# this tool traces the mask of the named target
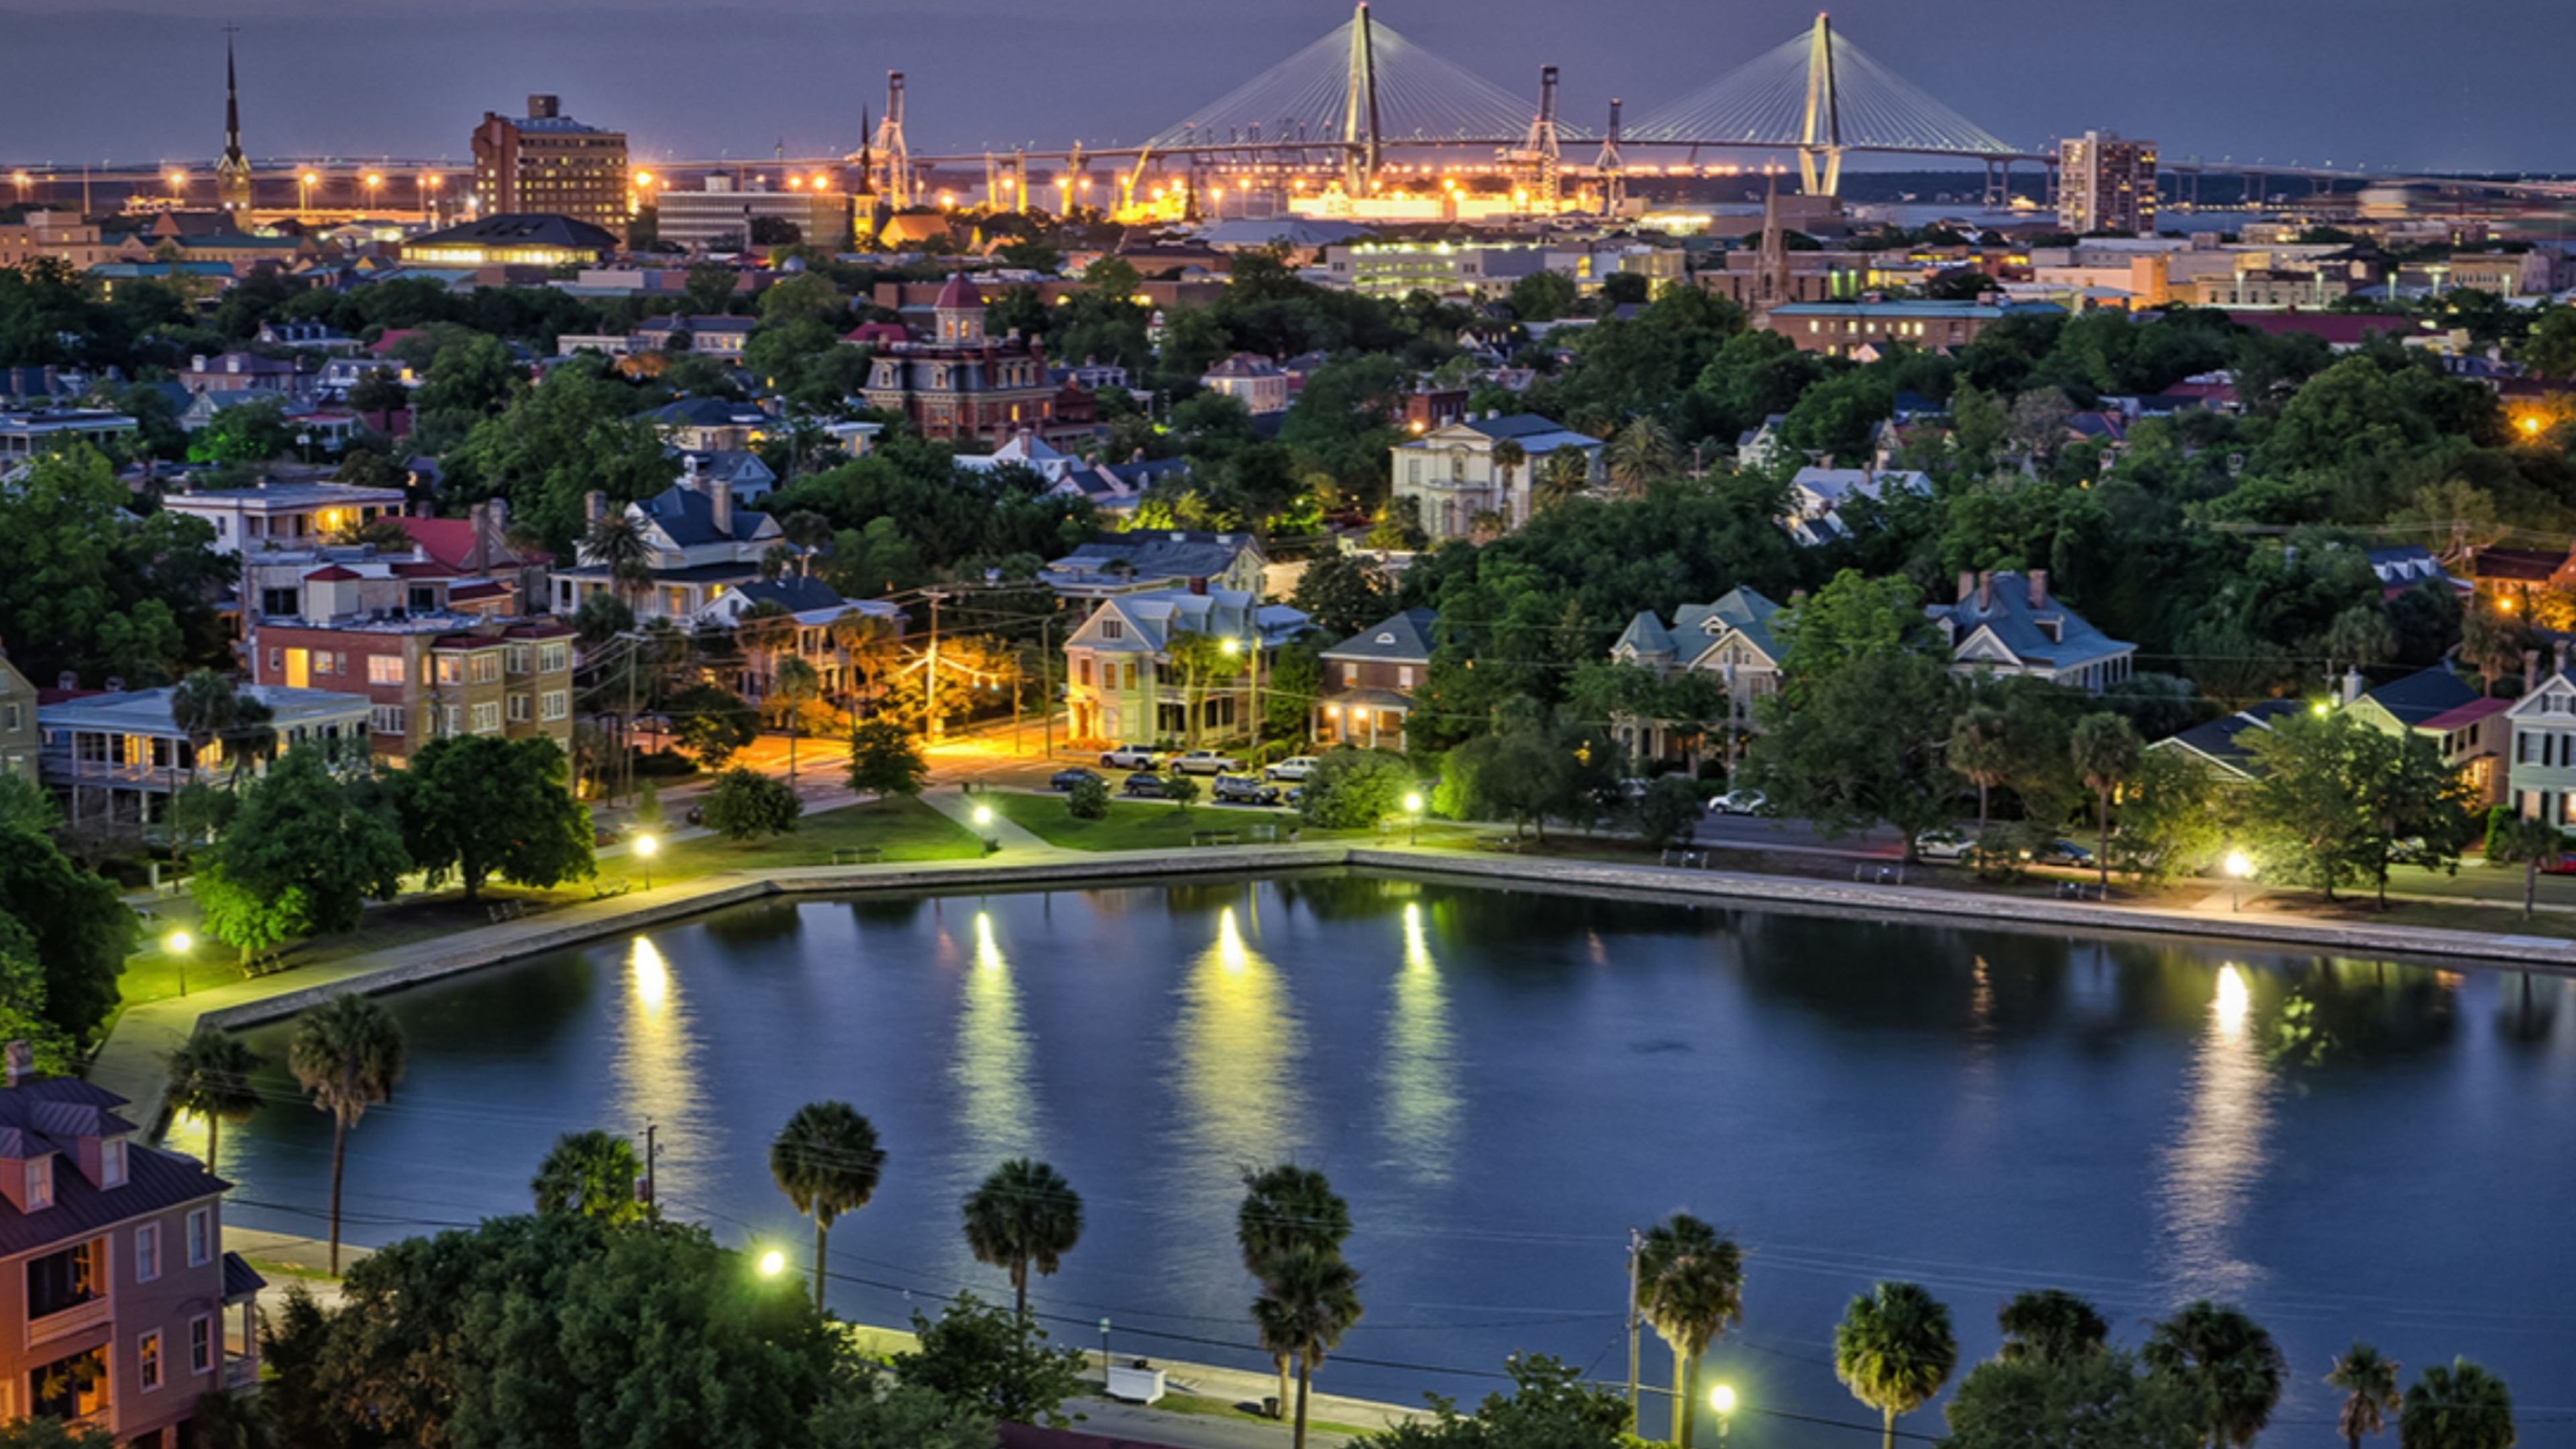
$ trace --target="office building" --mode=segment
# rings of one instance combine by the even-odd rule
[[[2115,132],[2089,131],[2080,138],[2062,138],[2059,143],[2060,172],[2058,210],[2061,227],[2079,236],[2103,232],[2134,235],[2154,233],[2156,220],[2157,150],[2155,142],[2120,138]]]
[[[822,188],[773,191],[758,183],[742,188],[731,176],[708,176],[703,189],[662,191],[656,198],[656,232],[661,241],[686,248],[730,252],[775,242],[802,242],[828,252],[846,249],[852,242],[850,195]],[[772,228],[793,228],[793,237]]]
[[[471,138],[475,170],[474,185],[478,214],[487,218],[510,214],[561,215],[605,229],[623,241],[630,218],[627,136],[583,124],[562,114],[557,96],[531,95],[525,118],[508,118],[487,112]]]

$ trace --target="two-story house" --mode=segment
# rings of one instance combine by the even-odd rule
[[[1306,626],[1306,615],[1284,606],[1260,604],[1256,594],[1210,587],[1204,590],[1171,589],[1106,597],[1065,643],[1069,736],[1078,748],[1163,741],[1230,742],[1252,736],[1268,655]],[[1179,645],[1188,634],[1233,645],[1241,666],[1205,668],[1194,675]]]
[[[2576,681],[2568,673],[2566,645],[2560,644],[2551,671],[2503,713],[2510,729],[2505,800],[2523,817],[2551,820],[2564,828],[2576,828]],[[2525,678],[2539,674],[2538,655],[2526,653]]]
[[[1235,353],[1201,376],[1200,383],[1207,391],[1234,398],[1242,403],[1249,412],[1257,416],[1285,412],[1291,403],[1288,375],[1271,359],[1248,353]]]
[[[2049,571],[2037,568],[2028,573],[1960,573],[1957,598],[1953,603],[1925,605],[1923,610],[1939,630],[1953,657],[1953,672],[1968,675],[2025,675],[2097,693],[2132,676],[2136,645],[2111,639],[2050,593]]]
[[[625,505],[624,515],[644,540],[648,580],[622,581],[588,541],[608,515],[606,495],[594,491],[586,499],[587,528],[576,566],[553,570],[554,614],[570,618],[592,594],[607,592],[628,600],[638,620],[664,619],[685,628],[713,599],[759,579],[762,556],[785,540],[772,515],[738,509],[731,490],[700,474],[649,499]]]
[[[1727,712],[1729,741],[1739,741],[1751,727],[1754,702],[1777,692],[1782,649],[1771,626],[1781,606],[1749,587],[1738,586],[1709,605],[1680,605],[1668,624],[1650,611],[1639,612],[1611,649],[1613,661],[1648,669],[1663,677],[1693,672],[1710,676],[1720,688]],[[1704,750],[1707,721],[1622,717],[1611,720],[1613,734],[1633,759],[1695,765]]]
[[[2510,726],[2502,717],[2511,707],[2512,701],[2486,697],[2477,682],[2462,678],[2445,662],[2364,691],[2359,674],[2348,674],[2343,689],[2344,708],[2364,722],[2393,735],[2415,734],[2430,740],[2440,748],[2446,763],[2460,770],[2475,789],[2480,806],[2498,802],[2506,782],[2499,764],[2505,753]]]
[[[1469,537],[1484,517],[1505,532],[1526,522],[1532,511],[1534,484],[1559,449],[1572,449],[1586,459],[1588,481],[1599,481],[1604,446],[1599,440],[1532,413],[1506,417],[1490,412],[1414,437],[1392,449],[1393,497],[1411,503],[1420,526],[1433,543]],[[1521,461],[1496,460],[1495,449],[1507,440],[1521,450]]]
[[[215,530],[214,551],[229,554],[277,549],[313,548],[381,519],[398,518],[406,512],[407,500],[404,490],[323,482],[282,482],[264,479],[251,488],[189,490],[165,496],[163,510],[204,520]]]
[[[1815,547],[1852,534],[1854,525],[1843,517],[1842,510],[1856,499],[1881,504],[1894,492],[1928,496],[1931,491],[1930,477],[1918,471],[1836,468],[1809,465],[1796,471],[1788,492],[1789,512],[1780,522],[1801,547]]]
[[[1416,691],[1424,686],[1432,653],[1436,611],[1415,607],[1398,613],[1321,652],[1322,686],[1312,717],[1312,736],[1318,744],[1402,750],[1407,749],[1407,723],[1416,703]]]
[[[906,616],[898,606],[882,600],[848,600],[818,578],[791,573],[774,580],[759,580],[726,592],[700,609],[697,627],[736,630],[745,664],[732,686],[755,704],[773,692],[779,661],[790,656],[801,659],[817,670],[824,699],[850,704],[867,680],[868,661],[857,657],[852,644],[869,636],[893,645],[901,641]]]
[[[7,1086],[0,1090],[0,1323],[18,1326],[0,1330],[0,1418],[49,1417],[101,1431],[118,1444],[177,1449],[201,1395],[214,1389],[254,1390],[258,1382],[256,1296],[264,1282],[242,1259],[221,1249],[221,1202],[228,1185],[189,1157],[143,1145],[137,1125],[118,1113],[126,1099],[76,1078],[36,1080],[27,1043],[7,1047]],[[227,1334],[226,1311],[240,1307],[237,1331]]]
[[[231,770],[240,741],[219,736],[200,746],[173,719],[171,687],[134,691],[62,691],[38,705],[40,780],[65,803],[68,823],[75,828],[139,831],[160,821],[169,797],[191,782]],[[263,731],[273,736],[275,754],[307,743],[363,751],[368,747],[369,708],[365,700],[320,689],[251,685],[239,691],[268,709]]]

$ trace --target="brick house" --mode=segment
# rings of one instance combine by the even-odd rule
[[[1431,657],[1436,613],[1428,608],[1413,608],[1397,613],[1322,652],[1323,683],[1312,717],[1312,736],[1318,744],[1402,750],[1407,749],[1407,721],[1416,703],[1415,691],[1424,686]]]
[[[376,757],[400,765],[433,739],[466,734],[551,738],[570,754],[574,629],[550,618],[513,620],[449,612],[363,611],[355,606],[357,576],[347,569],[331,565],[306,576],[299,615],[261,621],[253,645],[253,671],[256,682],[358,696],[368,702],[368,737]]]
[[[885,346],[875,354],[863,393],[870,409],[906,415],[925,437],[946,441],[981,440],[1001,442],[1026,427],[1050,442],[1068,442],[1090,435],[1090,424],[1065,415],[1059,400],[1064,390],[1052,381],[1044,353],[1017,333],[997,340],[986,332],[987,306],[979,290],[962,275],[951,275],[932,305],[932,338]]]
[[[0,1319],[20,1326],[0,1334],[0,1418],[46,1416],[101,1430],[120,1444],[169,1449],[183,1442],[200,1394],[219,1388],[256,1389],[258,1371],[255,1319],[260,1276],[221,1246],[221,1202],[228,1185],[191,1158],[140,1144],[138,1126],[117,1113],[126,1099],[77,1079],[34,1080],[25,1042],[8,1046],[7,1087],[0,1090],[0,1200]],[[237,1331],[227,1334],[226,1309],[242,1308]]]

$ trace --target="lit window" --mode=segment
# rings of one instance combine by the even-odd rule
[[[145,1392],[157,1391],[162,1385],[161,1334],[156,1330],[141,1335],[138,1341],[137,1365],[140,1388]]]
[[[53,1199],[52,1158],[48,1155],[30,1160],[25,1166],[24,1194],[28,1209],[33,1210],[51,1207]]]
[[[389,655],[372,655],[367,658],[369,684],[380,686],[398,686],[404,683],[403,662],[399,656]]]

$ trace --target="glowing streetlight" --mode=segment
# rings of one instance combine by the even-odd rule
[[[22,169],[14,172],[12,178],[19,202],[23,203],[28,200],[32,181],[31,174]]]
[[[1712,1386],[1709,1395],[1709,1403],[1718,1418],[1718,1436],[1721,1443],[1725,1440],[1731,1416],[1737,1406],[1737,1396],[1732,1387],[1723,1383]]]
[[[1408,818],[1408,846],[1418,843],[1418,828],[1426,802],[1420,791],[1411,791],[1404,796],[1402,803]]]
[[[298,176],[299,198],[299,213],[310,212],[310,194],[320,179],[317,173],[307,170]]]
[[[975,825],[980,829],[990,826],[993,820],[993,811],[989,805],[979,804],[972,810],[972,818]]]
[[[381,173],[370,171],[364,174],[362,181],[369,209],[373,211],[385,179]]]
[[[758,1271],[763,1277],[775,1278],[781,1275],[786,1268],[785,1254],[775,1248],[763,1252],[757,1262]]]
[[[2516,425],[2526,438],[2536,438],[2542,430],[2542,421],[2537,415],[2525,414],[2518,419]]]
[[[2254,867],[2249,857],[2241,850],[2231,850],[2223,861],[2223,871],[2231,880],[2231,912],[2241,911],[2241,890],[2243,881],[2253,873]]]
[[[636,837],[633,848],[638,859],[643,862],[643,888],[649,891],[651,887],[650,872],[650,861],[658,850],[659,838],[648,832]]]
[[[173,202],[178,202],[183,199],[186,182],[186,172],[174,168],[167,176]]]
[[[186,968],[188,956],[193,947],[193,939],[190,933],[184,930],[175,930],[165,938],[165,948],[176,960],[178,975],[178,994],[182,999],[187,995]]]

